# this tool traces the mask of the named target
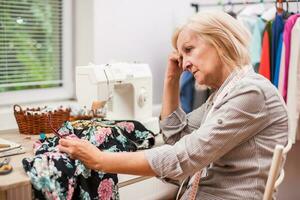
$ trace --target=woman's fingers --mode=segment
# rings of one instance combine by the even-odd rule
[[[58,145],[58,147],[59,151],[64,152],[68,154],[70,153],[70,152],[69,148],[61,145]]]
[[[176,77],[176,78],[180,77],[180,76],[182,72],[182,62],[181,55],[176,51],[174,51],[170,53],[168,60],[168,64],[166,74],[167,77]]]
[[[79,151],[75,150],[79,147],[77,143],[77,141],[70,139],[65,139],[63,138],[59,140],[59,144],[58,147],[59,151],[64,152],[68,154],[73,160],[76,156],[75,153]]]
[[[173,61],[178,61],[180,58],[180,56],[178,52],[176,51],[174,51],[170,54],[169,59]]]
[[[173,51],[170,56],[170,60],[173,60],[171,61],[176,62],[179,68],[182,68],[182,61],[183,61],[182,57],[177,51]]]
[[[59,140],[59,144],[62,146],[69,146],[69,141],[65,139],[62,138]]]
[[[59,140],[59,144],[63,146],[73,146],[77,144],[78,142],[79,141],[75,138],[65,137],[67,138],[62,138]]]
[[[63,139],[60,139],[58,147],[59,151],[67,153],[72,159],[77,159],[81,161],[87,168],[93,169],[97,169],[97,166],[99,166],[98,160],[99,156],[100,150],[88,141],[83,139],[73,139],[75,138],[70,139],[66,138],[61,138]]]

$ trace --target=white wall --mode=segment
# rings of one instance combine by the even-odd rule
[[[90,62],[94,60],[94,52],[93,48],[94,44],[94,23],[93,0],[76,0],[74,4],[74,16],[75,20],[73,20],[74,24],[73,23],[74,34],[75,58],[74,56],[75,66],[79,66],[86,65]]]

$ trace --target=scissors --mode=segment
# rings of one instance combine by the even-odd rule
[[[59,138],[64,138],[71,135],[72,133],[70,130],[69,133],[65,134],[63,134],[63,135],[58,132],[59,128],[57,131],[54,127],[53,128],[51,115],[48,115],[48,117],[49,125],[55,135]]]
[[[56,130],[53,126],[52,124],[52,120],[51,115],[48,115],[48,118],[50,127],[54,133],[58,138],[64,138],[73,134],[69,129],[69,132],[67,134],[63,134],[63,135],[58,132],[59,129]],[[90,123],[81,130],[81,133],[80,131],[77,135],[76,133],[77,137],[81,138],[80,137],[82,136],[83,132],[88,125],[92,124],[96,121],[92,119],[91,121],[90,119]]]
[[[10,173],[12,170],[13,169],[11,165],[8,164],[10,160],[10,158],[6,158],[1,162],[0,163],[0,175],[2,175]]]

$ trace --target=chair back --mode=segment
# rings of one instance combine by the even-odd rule
[[[264,193],[263,200],[271,200],[274,192],[282,182],[284,178],[284,171],[283,167],[281,171],[280,172],[280,168],[283,164],[284,158],[291,148],[292,146],[292,141],[289,139],[287,146],[285,147],[281,145],[276,145],[275,148],[273,155],[272,161],[265,189]]]

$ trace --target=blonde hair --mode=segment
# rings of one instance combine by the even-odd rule
[[[242,67],[246,65],[250,64],[249,46],[250,38],[250,34],[248,30],[237,20],[232,17],[228,14],[224,12],[220,11],[209,11],[207,12],[200,12],[190,18],[186,24],[176,30],[173,35],[172,40],[172,44],[175,49],[177,49],[177,40],[180,33],[183,29],[187,28],[193,31],[199,35],[203,39],[209,43],[214,46],[217,51],[222,63],[232,69],[236,67]]]

